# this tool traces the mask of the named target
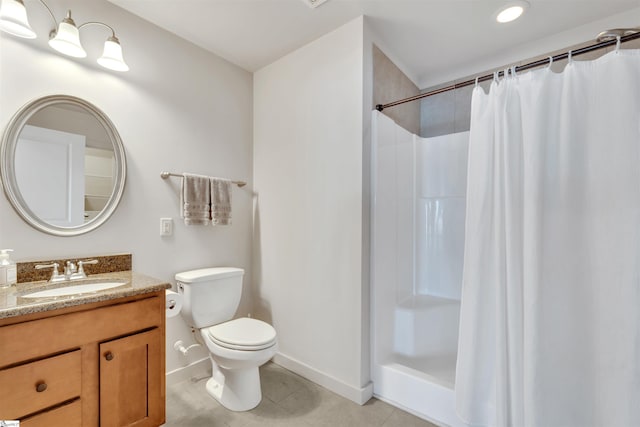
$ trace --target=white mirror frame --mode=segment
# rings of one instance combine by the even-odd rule
[[[41,231],[58,236],[73,236],[83,234],[93,230],[100,226],[112,215],[120,201],[123,193],[126,179],[126,161],[123,143],[115,127],[108,117],[99,109],[92,104],[82,99],[66,95],[52,95],[39,98],[26,104],[13,116],[4,132],[0,148],[0,175],[6,196],[17,213],[31,226]],[[16,178],[14,161],[16,148],[19,136],[24,126],[33,115],[44,108],[61,103],[74,105],[84,109],[91,113],[104,128],[114,148],[115,172],[113,192],[103,210],[89,221],[81,225],[70,227],[63,227],[50,224],[38,217],[28,206],[19,190]]]

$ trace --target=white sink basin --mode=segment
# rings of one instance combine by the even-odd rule
[[[92,293],[122,286],[127,284],[129,282],[123,281],[115,281],[111,282],[103,282],[77,285],[73,285],[41,291],[23,295],[20,297],[25,298],[42,298],[77,295],[88,293]]]

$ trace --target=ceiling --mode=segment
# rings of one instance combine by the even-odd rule
[[[255,71],[359,16],[365,15],[377,37],[383,41],[382,48],[421,89],[433,83],[429,76],[442,75],[443,70],[452,70],[502,51],[613,15],[625,12],[636,14],[636,25],[640,25],[640,0],[528,0],[532,5],[520,20],[507,24],[497,24],[493,18],[494,12],[507,1],[481,0],[329,0],[315,8],[308,7],[307,0],[108,0],[113,3],[249,71]]]

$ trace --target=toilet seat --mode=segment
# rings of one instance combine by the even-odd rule
[[[222,347],[235,350],[253,351],[265,349],[274,345],[276,340],[276,331],[272,326],[260,320],[249,318],[240,318],[229,321],[207,328],[206,332],[208,337],[216,344]]]

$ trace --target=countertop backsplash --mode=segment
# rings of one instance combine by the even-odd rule
[[[59,273],[64,272],[64,266],[66,261],[71,261],[77,264],[77,261],[98,260],[97,264],[84,265],[84,269],[88,276],[96,274],[117,272],[122,271],[130,271],[132,268],[132,254],[119,254],[115,255],[88,256],[78,257],[74,257],[63,259],[54,259],[17,262],[17,283],[31,282],[43,280],[47,280],[51,277],[52,269],[43,269],[39,270],[35,269],[35,265],[40,264],[48,264],[59,263]]]

